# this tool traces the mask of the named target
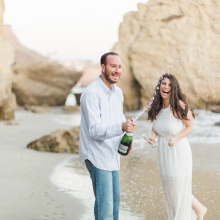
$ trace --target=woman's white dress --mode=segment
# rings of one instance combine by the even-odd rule
[[[170,107],[162,109],[157,116],[156,120],[153,121],[153,127],[158,135],[158,153],[160,173],[163,188],[166,200],[166,204],[168,216],[169,220],[190,220],[195,218],[192,215],[192,155],[190,146],[187,138],[184,138],[175,143],[174,147],[169,147],[168,143],[168,139],[171,135],[173,137],[179,133],[184,129],[184,125],[181,120],[175,118],[171,112]]]

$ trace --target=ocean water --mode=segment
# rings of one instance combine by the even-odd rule
[[[127,157],[122,158],[121,176],[122,194],[122,200],[120,214],[120,219],[133,220],[137,220],[148,219],[149,214],[161,216],[165,216],[164,197],[161,195],[162,191],[158,174],[159,170],[155,167],[156,150],[150,147],[143,138],[143,135],[151,131],[152,123],[146,120],[146,116],[144,113],[137,121],[137,127],[134,136],[134,151],[131,160]],[[81,220],[90,220],[94,219],[93,214],[94,197],[92,187],[91,180],[84,164],[79,164],[79,155],[70,155],[70,157],[57,166],[51,176],[51,180],[58,188],[62,192],[70,194],[74,197],[82,200],[87,208]],[[188,136],[188,139],[191,144],[199,144],[199,143],[220,146],[220,126],[215,125],[215,123],[220,122],[220,114],[202,110],[195,110],[196,118],[194,121],[194,132]],[[59,123],[71,124],[70,116],[61,115],[53,119]],[[130,112],[125,114],[127,118],[134,117],[141,112]],[[145,177],[143,177],[143,170],[147,168],[148,175],[145,171]],[[124,171],[130,166],[130,172],[126,173]],[[162,219],[160,218],[152,217],[149,219]],[[146,162],[144,158],[149,158]],[[148,195],[146,200],[145,195]]]
[[[187,137],[190,143],[199,143],[216,144],[220,144],[220,126],[215,125],[215,123],[220,122],[220,113],[215,113],[210,111],[200,110],[195,110],[194,112],[196,116],[194,120],[194,129],[192,133]],[[148,133],[150,132],[152,127],[152,123],[146,120],[147,115],[144,113],[139,119],[136,123],[137,123],[136,132],[135,130],[134,138],[134,142],[135,146],[137,143],[137,148],[140,147],[144,147],[146,142],[145,141],[142,137],[143,135]],[[130,112],[126,114],[126,118],[132,117],[139,113],[135,112]]]

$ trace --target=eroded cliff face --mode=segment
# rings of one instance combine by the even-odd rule
[[[19,41],[16,36],[13,32],[11,27],[7,25],[3,25],[3,34],[4,38],[12,47],[14,51],[14,58],[12,68],[12,91],[16,96],[17,104],[21,106],[28,106],[32,105],[37,106],[45,105],[49,106],[64,105],[67,96],[82,74],[81,72],[77,72],[75,69],[69,68],[55,62],[50,61],[48,58],[41,55],[36,52],[29,49],[22,45]]]
[[[179,81],[183,91],[186,95],[191,106],[195,108],[205,108],[211,105],[219,105],[220,103],[220,7],[220,2],[216,0],[204,1],[164,0],[152,0],[147,3],[138,5],[138,11],[128,13],[124,16],[124,20],[121,24],[119,30],[119,42],[114,46],[113,51],[117,52],[121,57],[123,64],[123,73],[119,85],[123,90],[125,98],[125,109],[130,110],[138,109],[147,104],[153,95],[156,84],[162,74],[168,72],[176,76]]]
[[[0,0],[0,120],[10,120],[14,118],[14,110],[16,105],[16,101],[15,96],[11,91],[12,83],[12,78],[10,66],[12,64],[13,60],[13,52],[12,48],[9,43],[8,43],[3,39],[2,32],[3,18],[4,8],[4,4],[3,0]]]

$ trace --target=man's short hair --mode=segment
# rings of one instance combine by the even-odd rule
[[[114,52],[108,52],[104,54],[103,54],[100,60],[101,66],[102,64],[106,65],[107,56],[112,55],[120,56],[116,53]]]

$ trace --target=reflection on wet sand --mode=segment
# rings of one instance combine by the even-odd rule
[[[160,180],[157,158],[157,150],[147,147],[144,149],[135,151],[127,157],[121,157],[121,181],[122,203],[121,208],[131,212],[142,219],[161,219],[159,220],[167,219],[166,209],[162,187]],[[220,207],[220,168],[218,160],[220,153],[220,147],[216,145],[210,145],[192,144],[193,162],[193,194],[206,205],[208,209],[208,213],[205,218],[206,220],[220,219],[220,211],[218,207]]]

